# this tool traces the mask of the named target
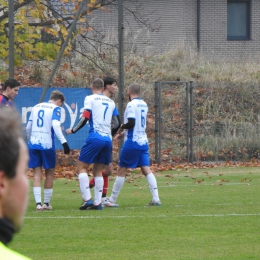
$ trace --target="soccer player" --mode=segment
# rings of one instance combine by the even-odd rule
[[[65,130],[67,134],[75,133],[85,125],[89,120],[90,127],[87,139],[80,152],[77,165],[77,171],[83,202],[79,209],[82,210],[102,210],[101,200],[104,181],[102,175],[102,171],[105,165],[109,165],[111,161],[112,138],[111,135],[111,123],[112,117],[116,115],[117,111],[114,101],[107,97],[103,94],[104,86],[104,81],[99,78],[95,78],[90,86],[93,94],[86,97],[84,101],[84,112],[78,123],[74,128]],[[95,179],[94,196],[94,202],[92,199],[89,184],[89,180],[87,172],[89,167],[93,162],[93,174]]]
[[[148,107],[146,103],[140,98],[140,85],[133,83],[128,88],[128,93],[130,102],[127,105],[124,115],[124,124],[120,127],[119,132],[115,137],[115,139],[119,139],[125,136],[125,141],[122,148],[120,152],[119,165],[117,172],[117,176],[115,182],[113,186],[112,193],[108,200],[112,203],[115,203],[122,188],[125,180],[126,172],[127,168],[134,168],[141,167],[141,172],[145,175],[149,185],[150,191],[152,195],[152,201],[147,205],[154,206],[161,206],[161,204],[158,193],[157,182],[155,177],[150,168],[150,163],[148,141],[146,133],[146,120],[148,111]]]
[[[36,204],[36,210],[51,210],[50,200],[51,200],[53,192],[53,185],[54,171],[56,164],[56,155],[54,139],[54,132],[64,148],[64,154],[70,154],[70,149],[60,127],[61,107],[64,103],[65,99],[63,93],[55,89],[51,94],[49,101],[38,104],[33,107],[26,129],[27,133],[27,138],[29,142],[29,162],[28,167],[33,169],[33,173],[34,177],[33,182],[33,191]],[[41,188],[42,166],[45,170],[44,197],[44,203],[42,206],[41,192]]]
[[[113,170],[113,163],[112,161],[108,164],[110,165],[104,167],[102,174],[104,182],[102,196],[101,202],[103,207],[116,207],[119,205],[110,202],[107,197],[107,193],[109,180],[109,176],[112,174]],[[117,85],[117,81],[113,78],[109,76],[107,76],[103,78],[104,83],[104,87],[103,94],[108,97],[111,98],[115,95],[118,89]],[[118,111],[114,117],[113,116],[112,123],[112,137],[115,135],[120,127],[121,123],[120,118],[118,113]],[[92,178],[89,184],[92,189],[95,185],[95,178]],[[111,156],[111,160],[112,160],[112,155]]]
[[[0,107],[4,106],[8,106],[12,107],[13,105],[12,99],[13,101],[16,95],[17,97],[18,93],[20,84],[16,79],[8,79],[3,83],[5,84],[1,84],[2,86],[2,94],[0,94]]]
[[[27,176],[27,172],[28,152],[27,147],[22,137],[22,127],[20,117],[18,113],[12,109],[4,107],[5,108],[0,108],[0,181],[0,259],[24,260],[28,260],[30,259],[8,248],[7,244],[11,242],[14,234],[20,230],[22,226],[24,217],[28,204],[28,198],[29,184]]]

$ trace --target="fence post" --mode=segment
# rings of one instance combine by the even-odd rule
[[[158,147],[159,143],[159,135],[158,137],[159,132],[158,127],[159,129],[159,110],[158,106],[159,108],[158,102],[159,104],[158,93],[158,87],[159,83],[157,82],[155,82],[154,95],[155,96],[154,100],[155,106],[154,104],[155,112],[155,130],[154,128],[155,136],[155,162],[158,163],[159,163],[159,151]]]
[[[124,97],[124,25],[123,20],[124,22],[123,14],[124,16],[124,9],[123,11],[124,5],[124,1],[122,0],[118,0],[118,71],[119,83],[118,103],[119,115],[122,123],[123,121],[124,123],[124,113],[123,109]],[[123,145],[123,139],[120,139],[118,143],[118,148],[120,152]],[[118,158],[119,160],[120,153],[118,154]]]
[[[161,89],[162,83],[163,82],[159,82],[158,89],[158,101],[159,99],[158,106],[159,104],[158,109],[158,114],[159,112],[158,117],[158,143],[159,147],[158,148],[158,152],[159,158],[158,163],[161,164],[161,149],[162,151],[161,145],[162,141],[161,143],[161,134],[162,130],[161,132],[162,122],[162,113],[161,109],[162,111],[161,97],[161,93],[162,87]]]
[[[189,152],[190,148],[189,136],[191,135],[189,135],[190,129],[190,119],[189,121],[190,116],[189,111],[190,113],[189,95],[189,85],[186,81],[186,151],[187,163],[191,162],[190,161],[190,156]]]
[[[9,0],[8,3],[8,18],[9,40],[9,78],[14,78],[14,2],[13,0]]]
[[[193,98],[193,81],[190,81],[190,162],[193,163],[193,109],[194,105]]]

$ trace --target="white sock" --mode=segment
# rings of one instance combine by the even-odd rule
[[[150,191],[152,195],[153,199],[153,201],[158,202],[159,200],[158,190],[157,186],[157,182],[155,177],[153,173],[149,173],[146,177],[149,185]]]
[[[78,176],[82,198],[85,201],[89,201],[87,200],[91,199],[91,195],[89,185],[89,179],[87,173],[80,173]]]
[[[101,203],[101,199],[102,195],[104,182],[103,177],[94,177],[95,181],[94,192],[94,205],[99,205]]]
[[[36,204],[39,203],[41,203],[41,187],[33,187],[33,192]]]
[[[53,189],[44,189],[44,201],[42,202],[46,203],[50,203],[51,198],[53,193]]]
[[[117,175],[116,180],[113,186],[112,193],[109,199],[111,202],[115,203],[120,192],[124,184],[125,178],[126,177],[122,177],[118,176]]]

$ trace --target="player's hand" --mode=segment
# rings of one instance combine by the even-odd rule
[[[66,131],[66,135],[71,134],[72,134],[72,129],[70,128],[68,129],[66,129],[65,133]]]
[[[124,132],[119,132],[121,133],[117,133],[114,138],[114,140],[119,140],[123,138],[124,136]]]
[[[64,149],[64,154],[69,154],[70,153],[70,149],[67,142],[63,143],[62,145]]]

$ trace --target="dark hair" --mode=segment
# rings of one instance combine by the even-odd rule
[[[4,83],[3,85],[2,83],[3,89],[3,90],[7,90],[5,89],[9,86],[10,88],[14,88],[21,85],[16,79],[8,78],[10,79],[7,79]]]
[[[107,85],[112,85],[113,83],[117,83],[117,82],[114,78],[109,76],[105,76],[103,79],[104,83],[104,87],[105,89]]]
[[[10,179],[16,176],[16,169],[19,157],[20,146],[18,138],[21,137],[22,129],[21,119],[19,114],[13,108],[7,107],[2,107],[0,110],[0,123],[1,121],[0,128],[0,171],[4,171],[5,175]]]

